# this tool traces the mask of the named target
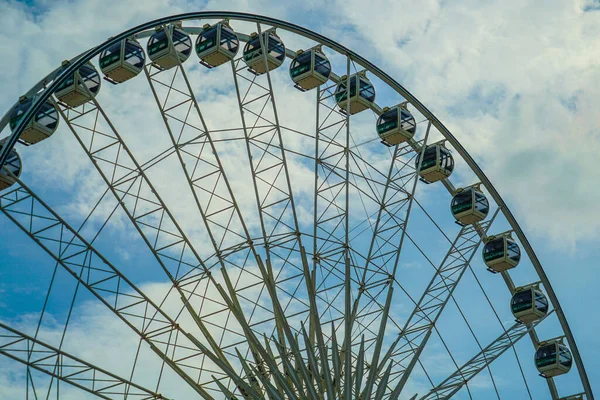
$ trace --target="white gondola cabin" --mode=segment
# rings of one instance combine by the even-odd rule
[[[299,50],[296,56],[290,64],[290,76],[295,84],[295,87],[302,91],[310,90],[327,82],[331,73],[331,64],[323,52],[320,45],[307,50]]]
[[[491,236],[486,239],[482,252],[484,261],[488,268],[492,272],[502,272],[513,268],[517,266],[521,257],[521,252],[519,246],[509,234],[505,234],[497,236]]]
[[[467,225],[482,221],[487,215],[489,211],[489,203],[485,195],[479,190],[479,184],[463,189],[457,189],[456,193],[451,202],[451,212],[458,222],[463,225]]]
[[[261,45],[261,37],[256,33],[252,33],[249,40],[244,47],[243,58],[250,71],[256,74],[263,74],[268,71],[274,70],[283,64],[286,50],[284,45],[280,38],[276,34],[275,29],[270,29],[262,33],[262,42],[267,48],[266,59],[265,63]]]
[[[20,157],[15,149],[12,149],[9,154],[6,163],[3,167],[0,167],[0,191],[8,188],[16,182],[14,177],[11,174],[17,177],[20,177],[22,170],[22,162]],[[10,174],[5,170],[5,168],[9,170]],[[2,149],[2,145],[0,145],[0,150]]]
[[[375,100],[375,88],[367,78],[366,75],[366,71],[362,71],[350,76],[350,79],[346,76],[341,77],[335,91],[335,99],[340,109],[343,113],[347,113],[348,101],[349,103],[349,114],[355,114],[366,109],[370,108]],[[351,86],[348,94],[347,85]]]
[[[426,183],[432,183],[447,178],[452,174],[454,167],[454,160],[450,150],[445,147],[443,141],[441,142],[426,146],[423,156],[423,161],[419,164],[421,155],[420,151],[416,158],[415,165],[419,170],[419,175],[421,180]]]
[[[106,79],[112,83],[122,83],[138,75],[143,70],[145,59],[145,54],[141,45],[136,41],[132,39],[125,39],[112,45],[101,53],[99,57],[99,62],[100,68]]]
[[[95,67],[89,62],[79,68],[78,72],[73,74],[60,84],[56,90],[55,95],[59,101],[73,108],[81,105],[89,101],[98,94],[101,86],[101,79]],[[69,61],[63,61],[63,69],[69,64]]]
[[[229,25],[227,20],[226,20],[213,25],[205,24],[202,31],[198,36],[196,41],[195,48],[196,53],[200,59],[201,64],[209,68],[215,67],[225,63],[233,59],[237,54],[239,47],[239,40],[236,34]]]
[[[406,108],[406,104],[404,103],[393,107],[385,107],[382,113],[379,117],[376,124],[377,133],[381,139],[382,143],[388,146],[394,146],[405,142],[411,139],[414,135],[416,131],[416,124],[415,119],[411,113]]]
[[[31,145],[39,142],[51,136],[56,131],[59,121],[59,115],[57,109],[51,102],[48,101],[43,103],[38,111],[25,127],[19,139],[27,145]],[[34,98],[27,98],[23,96],[20,98],[19,103],[12,111],[9,124],[13,132],[25,113],[33,104]]]
[[[539,288],[538,284],[521,287],[516,288],[511,300],[511,310],[517,321],[526,324],[532,323],[542,318],[547,315],[549,308],[549,303],[547,298]]]
[[[161,27],[156,28],[156,32],[149,38],[147,45],[148,56],[153,63],[160,68],[165,69],[169,69],[174,67],[181,63],[185,62],[190,56],[192,49],[192,43],[189,35],[181,28],[179,24],[169,24],[165,29]]]
[[[559,338],[540,342],[539,346],[535,354],[535,364],[541,376],[548,378],[564,374],[570,371],[572,364],[572,356],[570,351],[567,346],[563,344],[562,338]]]

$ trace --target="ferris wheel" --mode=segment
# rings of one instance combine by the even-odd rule
[[[262,16],[231,12],[200,12],[172,16],[145,23],[115,36],[63,64],[23,95],[1,120],[0,131],[6,133],[0,144],[0,208],[3,226],[14,230],[15,242],[28,240],[30,250],[18,254],[22,264],[47,278],[47,287],[38,289],[36,322],[14,324],[0,317],[0,360],[11,365],[22,387],[19,398],[192,399],[478,399],[509,398],[593,400],[592,390],[569,325],[534,250],[498,192],[462,145],[424,105],[381,69],[337,42],[299,26]]]

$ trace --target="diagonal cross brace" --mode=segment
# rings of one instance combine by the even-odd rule
[[[518,341],[531,331],[545,319],[555,311],[553,310],[543,318],[538,320],[534,324],[527,325],[517,322],[467,362],[427,394],[419,399],[422,400],[449,399],[455,394],[468,382],[511,347],[515,345]]]
[[[150,345],[151,349],[183,379],[206,400],[214,398],[191,377],[199,372],[197,367],[189,363],[189,359],[206,355],[226,374],[245,385],[223,362],[194,337],[186,332],[129,280],[100,253],[19,180],[15,178],[20,187],[0,196],[0,210],[96,297],[132,329],[140,337]],[[43,219],[45,223],[55,227],[43,230],[44,236],[35,233],[33,229],[38,219]],[[177,343],[171,343],[171,337],[177,337]]]
[[[153,399],[167,399],[161,395],[107,371],[36,339],[20,332],[0,322],[0,354],[10,358],[80,389],[105,399],[112,399],[118,397],[144,400]]]
[[[410,316],[398,337],[393,343],[378,367],[380,370],[389,358],[395,365],[394,377],[399,380],[396,391],[401,391],[409,377],[421,354],[429,338],[438,319],[471,261],[485,234],[499,212],[499,208],[488,221],[482,223],[477,227],[471,225],[463,227],[460,231]]]

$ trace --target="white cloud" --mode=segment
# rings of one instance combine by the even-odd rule
[[[577,3],[553,1],[541,7],[536,2],[480,3],[470,2],[450,3],[426,2],[416,7],[409,2],[390,1],[358,12],[359,2],[347,2],[337,7],[356,28],[355,34],[372,45],[369,56],[382,61],[388,70],[400,76],[400,82],[436,113],[479,162],[530,232],[551,238],[555,244],[571,248],[580,242],[595,241],[600,231],[600,217],[596,206],[600,196],[595,184],[600,177],[594,167],[599,146],[595,101],[600,93],[598,64],[595,56],[600,51],[597,36],[600,29],[594,12],[584,13]],[[388,23],[388,15],[398,15],[401,23]]]

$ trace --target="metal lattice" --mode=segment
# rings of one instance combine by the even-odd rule
[[[484,370],[489,373],[495,395],[501,397],[490,366],[511,349],[530,398],[534,398],[515,345],[528,334],[536,347],[541,342],[535,328],[555,315],[569,342],[587,400],[594,399],[573,338],[546,276],[520,228],[487,178],[450,133],[420,102],[375,66],[331,40],[280,21],[237,13],[202,13],[188,18],[236,17],[256,24],[265,74],[248,67],[244,55],[231,59],[230,95],[238,109],[228,129],[213,126],[195,90],[195,69],[185,69],[181,57],[170,70],[148,60],[142,68],[162,122],[170,143],[166,149],[151,148],[153,155],[144,162],[127,140],[131,132],[119,132],[117,122],[87,88],[88,102],[73,108],[52,96],[66,75],[75,74],[75,83],[83,83],[77,69],[92,56],[125,37],[144,39],[162,28],[173,48],[172,32],[166,27],[177,18],[158,20],[116,37],[71,63],[60,76],[56,71],[46,79],[38,101],[51,100],[105,186],[88,215],[99,214],[98,205],[109,198],[117,205],[95,228],[76,229],[25,183],[4,169],[15,186],[0,194],[0,211],[129,329],[135,337],[155,354],[162,365],[153,391],[136,383],[137,354],[128,380],[82,359],[44,341],[2,323],[0,327],[0,353],[27,366],[27,396],[39,398],[32,369],[51,377],[47,399],[56,379],[101,398],[165,398],[160,393],[165,368],[201,398],[290,399],[446,399],[458,396],[474,398],[469,383]],[[517,323],[507,329],[481,279],[474,271],[475,253],[498,218],[511,225],[553,303],[548,315],[528,325]],[[456,228],[443,223],[424,208],[421,201],[428,198],[418,179],[426,148],[433,135],[449,140],[492,197],[494,213],[484,221],[460,228],[453,242],[449,239]],[[286,125],[281,112],[283,105],[276,87],[281,72],[269,66],[270,40],[264,40],[277,29],[301,35],[336,52],[338,72],[314,91],[314,130],[305,131]],[[418,120],[415,138],[388,148],[361,137],[364,121],[350,114],[350,101],[341,109],[334,96],[339,84],[346,84],[346,99],[351,99],[351,75],[362,67],[396,91],[412,107]],[[94,241],[106,233],[117,210],[139,237],[171,288],[160,302],[150,298],[133,279],[128,278],[114,255],[107,256]],[[468,270],[472,273],[484,302],[488,303],[502,333],[486,345],[478,337],[456,295]],[[201,216],[200,237],[191,234],[164,195],[164,185],[152,180],[153,171],[169,165],[182,177],[191,200],[185,205]],[[471,358],[455,357],[440,321],[452,301],[478,347]],[[410,256],[434,267],[433,277],[414,293],[404,276]],[[442,347],[457,370],[436,375],[424,359],[424,351],[431,345]],[[431,221],[443,245],[424,243],[417,229]],[[248,171],[247,191],[241,190],[232,157]],[[3,161],[24,125],[22,121],[0,152]],[[429,386],[414,394],[410,380],[421,373]],[[312,191],[299,187],[299,171],[306,169]],[[449,178],[435,184],[453,195],[457,192]],[[555,380],[546,380],[552,399],[560,399]],[[512,294],[516,287],[509,272],[500,274]],[[181,29],[196,36],[205,30],[193,25]],[[174,296],[179,301],[177,313],[166,310]],[[380,116],[383,110],[374,102],[368,111]],[[238,32],[239,40],[247,42],[254,36]],[[408,310],[403,314],[394,309],[403,301]],[[287,48],[286,58],[301,54]],[[27,111],[23,120],[31,119],[34,111]],[[75,292],[69,314],[77,302]]]

